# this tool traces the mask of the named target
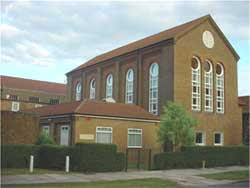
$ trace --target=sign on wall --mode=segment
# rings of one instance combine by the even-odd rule
[[[94,135],[92,134],[80,134],[80,139],[85,140],[94,140]]]

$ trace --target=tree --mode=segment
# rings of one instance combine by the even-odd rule
[[[50,144],[55,145],[56,143],[53,137],[48,135],[44,133],[42,133],[38,138],[37,142],[35,143],[38,145]]]
[[[189,115],[186,111],[180,104],[169,102],[164,107],[164,113],[161,118],[161,121],[159,129],[157,130],[158,140],[163,146],[165,146],[167,142],[171,142],[173,146],[173,151],[179,151],[181,146],[186,145],[193,145],[194,143],[195,136],[195,132],[194,130],[198,123],[197,119]]]

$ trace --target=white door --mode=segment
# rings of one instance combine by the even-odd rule
[[[69,126],[67,125],[65,126],[61,126],[60,137],[60,145],[67,145],[65,146],[69,145]]]

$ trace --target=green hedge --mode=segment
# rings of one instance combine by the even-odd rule
[[[117,149],[116,145],[110,144],[99,144],[81,143],[74,146],[43,145],[39,146],[31,145],[2,145],[2,153],[1,162],[2,168],[25,168],[29,166],[29,158],[31,154],[34,155],[34,163],[35,167],[47,169],[65,169],[65,160],[67,155],[70,156],[70,170],[76,171],[91,172],[117,171],[121,171],[124,167],[125,161],[125,155],[122,153],[117,153]]]
[[[189,147],[183,147],[181,152],[169,152],[156,154],[154,157],[154,165],[155,169],[161,169],[184,168],[202,168],[202,160],[206,161],[206,167],[226,166],[235,165],[249,165],[249,148],[242,146],[219,147],[211,146],[191,146]]]
[[[30,155],[33,155],[34,157],[34,165],[36,168],[39,164],[38,165],[39,157],[39,146],[31,145],[23,145],[19,144],[21,145],[2,145],[1,148],[1,168],[25,168],[29,167]]]

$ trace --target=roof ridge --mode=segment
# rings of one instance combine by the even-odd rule
[[[84,66],[84,65],[89,66],[91,65],[85,65],[89,63],[90,63],[95,60],[104,56],[118,51],[129,46],[131,46],[137,44],[146,40],[149,40],[153,38],[163,34],[168,34],[166,33],[180,28],[183,27],[187,26],[195,22],[196,22],[207,19],[212,17],[208,14],[204,16],[203,16],[185,23],[177,25],[178,26],[172,27],[170,28],[154,34],[135,41],[121,46],[117,48],[113,49],[109,51],[98,55],[90,59],[84,63],[80,65],[74,69],[67,73],[66,74],[66,75],[74,71],[79,70],[85,67]],[[98,59],[96,63],[93,64],[100,63],[109,59],[119,56],[120,55],[115,55],[103,60],[98,61]],[[127,50],[130,52],[134,50],[132,49],[131,51]],[[169,39],[174,37],[173,36],[169,38]],[[164,40],[166,40],[165,38]]]

